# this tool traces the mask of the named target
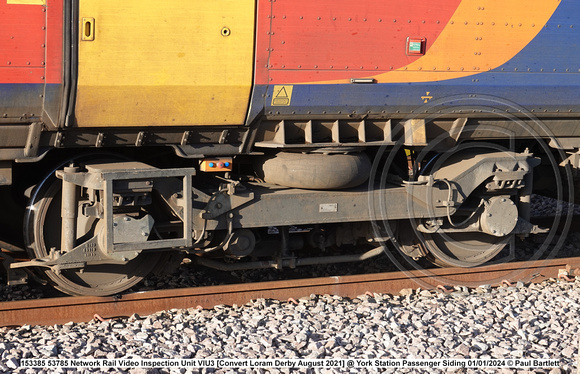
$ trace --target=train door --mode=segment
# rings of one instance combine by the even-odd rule
[[[75,113],[77,125],[82,127],[119,126],[239,125],[244,123],[249,103],[252,80],[255,18],[254,0],[175,0],[153,1],[131,0],[79,0],[79,32],[78,83]]]

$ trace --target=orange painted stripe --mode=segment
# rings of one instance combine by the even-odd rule
[[[371,76],[379,83],[430,82],[464,77],[495,69],[510,60],[535,38],[553,14],[560,3],[560,0],[513,0],[497,1],[463,0],[447,25],[425,56],[401,68],[388,72]],[[323,84],[348,83],[348,80],[331,80],[327,81],[309,82],[307,84]]]

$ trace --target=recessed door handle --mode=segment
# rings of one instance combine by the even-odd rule
[[[81,27],[81,40],[84,41],[94,41],[95,37],[95,19],[86,17],[82,18]]]

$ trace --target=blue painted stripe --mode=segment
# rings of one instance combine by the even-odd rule
[[[0,113],[3,117],[12,118],[21,118],[24,114],[27,116],[34,115],[34,117],[39,117],[42,113],[44,89],[44,84],[0,84]]]

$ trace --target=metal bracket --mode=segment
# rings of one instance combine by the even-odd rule
[[[481,228],[479,222],[475,222],[467,226],[461,228],[445,227],[445,228],[437,225],[432,228],[428,227],[423,224],[417,225],[417,231],[428,234],[441,233],[453,233],[484,232]],[[549,229],[541,228],[537,225],[535,225],[520,217],[519,216],[515,228],[510,232],[502,236],[514,234],[516,235],[529,234],[544,234],[549,232]],[[442,224],[442,219],[437,222]],[[494,235],[498,237],[503,235]]]
[[[191,247],[192,243],[193,218],[192,209],[192,177],[195,173],[195,168],[171,169],[158,169],[139,162],[126,162],[124,163],[94,164],[86,166],[88,172],[76,172],[58,171],[57,176],[65,182],[90,189],[101,191],[101,198],[104,226],[102,242],[99,243],[110,257],[115,253],[129,253],[142,250],[168,248],[180,248]],[[115,236],[113,212],[116,188],[121,188],[130,182],[138,184],[143,181],[146,183],[157,180],[171,179],[180,177],[183,199],[179,200],[183,210],[183,232],[181,238],[152,240],[147,241],[119,242]]]
[[[24,157],[34,157],[38,155],[38,151],[40,139],[42,128],[42,122],[35,122],[30,125],[30,129],[28,135],[24,151]]]
[[[404,140],[404,144],[407,146],[422,146],[427,145],[426,128],[426,123],[425,119],[409,119],[403,123],[405,137]]]
[[[571,165],[573,172],[574,177],[577,178],[580,174],[580,152],[575,152],[577,153],[568,153],[570,156],[560,163],[559,166],[565,167],[567,164]]]
[[[97,234],[92,238],[69,251],[64,253],[53,248],[48,256],[25,262],[10,264],[10,270],[31,267],[46,267],[58,273],[59,272],[66,269],[79,269],[83,268],[87,265],[102,264],[123,264],[135,258],[140,254],[141,250],[128,251],[108,253],[101,245],[103,237],[104,224]],[[114,221],[114,227],[117,234],[116,238],[121,241],[138,241],[145,242],[153,225],[153,218],[148,215],[139,220],[133,219],[129,217],[116,217]],[[143,235],[146,229],[147,236]],[[125,225],[125,230],[120,229]]]
[[[551,230],[548,228],[542,228],[537,225],[535,225],[526,220],[521,217],[518,217],[518,221],[515,228],[513,232],[519,235],[522,234],[545,234],[549,232]]]
[[[54,146],[55,148],[59,148],[63,146],[64,134],[61,132],[57,132],[55,136],[54,142]]]
[[[183,146],[187,145],[189,143],[190,135],[191,137],[191,132],[189,131],[184,131],[183,136],[182,134],[181,145]]]
[[[201,215],[202,219],[214,219],[253,200],[254,196],[254,192],[248,192],[243,196],[241,195],[232,188],[228,188],[228,190],[219,192],[211,196],[210,200]]]
[[[125,243],[146,242],[150,234],[154,224],[154,220],[152,216],[146,215],[140,219],[136,219],[129,216],[116,216],[113,221],[114,237],[116,242]]]
[[[96,139],[95,143],[95,147],[99,148],[104,146],[104,143],[105,135],[103,132],[99,132]]]
[[[146,134],[144,131],[140,131],[137,136],[135,143],[135,146],[138,147],[142,146],[143,145],[145,140]]]
[[[14,263],[10,265],[11,269],[16,269],[30,267],[47,267],[58,273],[62,270],[69,269],[77,269],[84,268],[87,264],[116,263],[123,264],[138,255],[136,251],[130,259],[126,254],[125,260],[117,260],[105,254],[99,247],[99,236],[97,235],[86,242],[76,247],[69,252],[63,254],[55,249],[52,249],[49,256],[20,263]]]

